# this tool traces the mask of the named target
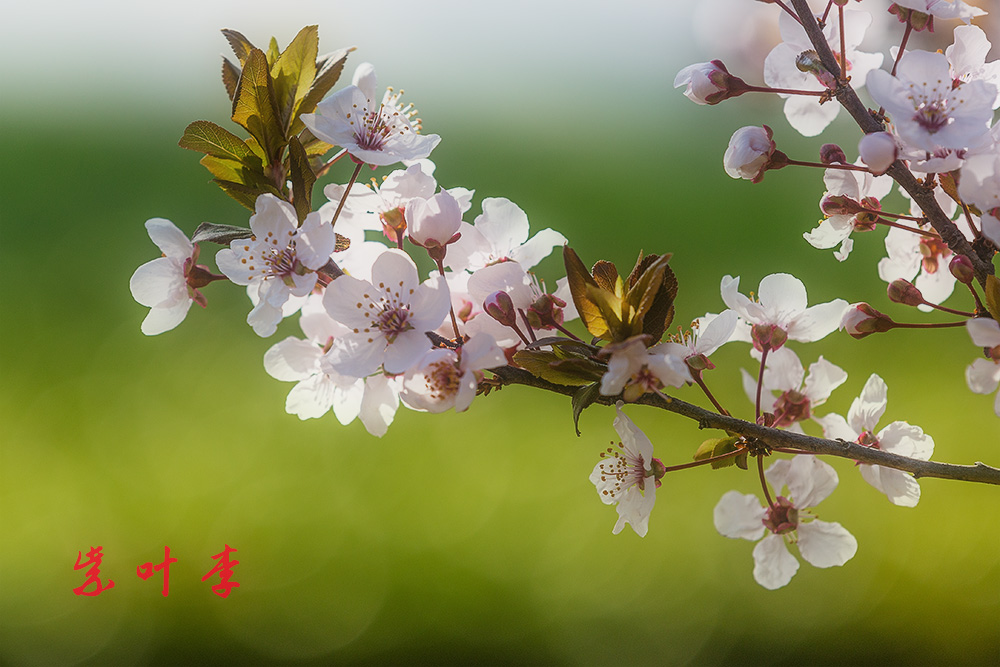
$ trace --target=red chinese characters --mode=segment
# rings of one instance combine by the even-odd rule
[[[145,581],[152,575],[154,571],[163,571],[164,581],[162,595],[166,597],[169,590],[169,567],[170,563],[177,562],[177,559],[170,556],[170,550],[169,546],[165,546],[165,557],[163,562],[154,566],[152,563],[148,562],[137,567],[137,575]]]
[[[91,548],[87,555],[88,560],[81,564],[82,552],[78,552],[78,556],[73,570],[80,570],[92,565],[90,569],[86,571],[87,578],[84,584],[78,587],[73,589],[76,595],[96,596],[105,590],[110,589],[114,587],[114,582],[109,579],[106,586],[102,584],[100,577],[100,567],[103,556],[102,549],[104,547],[99,546]],[[89,591],[86,589],[91,586],[95,586],[95,588]]]
[[[214,560],[219,560],[216,564],[201,580],[205,581],[210,577],[216,574],[220,575],[220,583],[213,585],[212,590],[220,597],[225,598],[230,594],[232,587],[239,587],[239,583],[229,581],[233,573],[232,568],[240,562],[236,560],[230,561],[228,556],[237,550],[226,544],[223,551],[211,557]]]

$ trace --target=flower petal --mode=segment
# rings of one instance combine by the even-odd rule
[[[757,544],[753,551],[754,566],[753,575],[755,580],[763,587],[773,591],[788,584],[799,568],[799,563],[789,552],[782,537],[771,533]]]
[[[798,530],[799,539],[798,544],[800,553],[805,560],[816,567],[824,568],[843,565],[855,555],[857,550],[857,541],[851,534],[838,523],[833,523],[816,520],[806,523],[800,524]]]
[[[724,494],[715,507],[713,513],[714,524],[718,532],[727,538],[740,538],[753,541],[759,539],[764,532],[763,520],[766,515],[766,508],[762,507],[757,497],[751,494],[741,494],[737,491],[731,490]]]

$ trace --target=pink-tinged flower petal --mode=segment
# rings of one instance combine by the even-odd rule
[[[788,584],[799,568],[799,563],[789,552],[781,535],[770,534],[757,544],[753,551],[754,567],[753,574],[754,578],[760,585],[769,590],[775,590]]]
[[[813,407],[823,404],[829,397],[833,390],[842,385],[847,379],[848,375],[844,370],[821,357],[809,367],[809,373],[804,382],[803,393],[809,397]]]
[[[192,302],[190,299],[167,306],[154,306],[144,319],[141,325],[141,332],[146,335],[156,335],[171,330],[177,326],[184,320]]]
[[[333,369],[340,373],[356,377],[365,377],[375,372],[381,364],[386,350],[385,338],[378,332],[347,334],[336,339],[325,357],[325,361],[331,365]]]
[[[262,337],[268,337],[276,333],[277,325],[283,318],[283,311],[281,306],[276,306],[263,297],[254,307],[247,316],[247,322],[252,328],[256,334]]]
[[[613,529],[613,534],[620,534],[626,523],[630,525],[639,537],[643,537],[647,534],[649,518],[655,502],[656,488],[654,482],[646,483],[646,488],[641,492],[637,486],[630,487],[616,507],[619,517]]]
[[[367,377],[359,417],[368,432],[377,437],[382,437],[387,432],[388,426],[392,423],[399,404],[399,380],[381,375]]]
[[[343,376],[335,376],[323,375],[327,382],[333,385],[332,402],[331,408],[338,421],[343,425],[347,425],[359,416],[365,389],[364,381],[362,379]]]
[[[919,426],[914,426],[902,421],[894,421],[878,434],[879,447],[887,452],[921,460],[929,460],[934,451],[934,442],[930,435],[925,434]]]
[[[613,426],[621,439],[626,453],[634,459],[641,459],[645,470],[650,471],[653,454],[653,445],[649,439],[622,410],[623,403],[619,401],[616,405],[617,414],[613,422]]]
[[[285,408],[287,413],[296,415],[302,420],[320,418],[328,412],[333,404],[335,385],[327,380],[327,376],[323,374],[314,374],[302,380],[291,389],[286,399]]]
[[[476,305],[481,305],[490,295],[498,291],[504,291],[510,296],[515,308],[527,309],[535,299],[530,277],[518,262],[502,262],[475,271],[470,278],[468,284],[468,291]]]
[[[713,510],[713,519],[717,531],[724,536],[730,538],[740,538],[752,541],[758,540],[764,534],[763,520],[766,515],[766,508],[762,507],[757,497],[751,494],[742,494],[732,489],[724,494]]]
[[[423,355],[432,345],[426,335],[425,330],[413,329],[399,334],[394,341],[385,347],[383,364],[386,374],[397,374],[405,372],[418,362]]]
[[[154,218],[146,221],[145,226],[150,238],[166,257],[183,261],[192,255],[194,247],[186,235],[169,220],[161,218]]]
[[[460,229],[462,213],[458,201],[447,192],[443,191],[427,199],[416,198],[409,201],[406,206],[407,233],[416,243],[425,247],[445,246]]]
[[[814,419],[822,426],[825,439],[838,439],[850,442],[854,441],[859,437],[860,433],[855,431],[848,425],[847,421],[842,415],[832,413]]]
[[[725,343],[730,341],[737,326],[738,316],[734,310],[726,310],[711,319],[700,328],[694,347],[694,352],[709,356]]]
[[[1000,323],[993,319],[984,317],[971,319],[966,322],[966,328],[974,344],[981,347],[988,348],[992,348],[1000,345]]]
[[[377,258],[372,268],[372,281],[381,292],[397,296],[405,302],[412,290],[416,289],[419,283],[419,279],[416,266],[406,253],[397,249],[390,249]]]
[[[509,255],[511,260],[518,262],[526,270],[534,267],[543,259],[551,254],[553,248],[566,244],[568,240],[562,235],[549,227],[538,232],[519,247],[512,249]]]
[[[296,237],[296,255],[305,266],[315,271],[323,267],[330,259],[336,244],[336,235],[331,224],[323,222],[319,212],[311,212],[305,219]]]
[[[879,420],[886,410],[887,402],[887,384],[876,374],[872,374],[867,381],[859,397],[853,401],[848,414],[848,421],[855,432],[859,434],[865,431],[874,432]]]
[[[899,506],[916,507],[920,497],[920,485],[912,476],[905,472],[885,467],[863,464],[859,466],[859,471],[863,479],[876,489],[886,495],[892,503]]]
[[[976,359],[973,363],[966,368],[966,378],[969,389],[975,393],[982,394],[986,394],[991,393],[996,390],[1000,381],[1000,363],[995,362],[985,359]]]
[[[449,312],[451,305],[450,293],[445,279],[438,275],[432,277],[417,287],[410,299],[410,324],[418,331],[423,332],[436,330],[443,323]]]
[[[805,560],[816,567],[825,568],[835,566],[841,566],[853,557],[857,551],[857,541],[851,534],[838,523],[833,523],[815,520],[807,523],[800,524],[797,532],[799,537],[798,545],[800,553]]]
[[[815,97],[809,96],[793,95],[786,99],[783,107],[783,111],[790,125],[801,134],[806,137],[813,137],[819,135],[837,116],[839,112],[839,105],[826,104],[820,105]],[[808,87],[815,90],[816,86]]]
[[[838,328],[845,311],[849,308],[849,303],[842,299],[832,301],[807,308],[792,320],[787,327],[788,338],[801,342],[813,342],[821,339]]]
[[[752,301],[747,297],[738,291],[740,276],[734,278],[728,275],[723,277],[720,288],[722,298],[727,307],[733,310],[744,319],[751,323],[761,321],[765,316],[764,310],[760,304]]]
[[[316,373],[319,359],[322,354],[322,350],[312,342],[292,337],[289,337],[272,346],[265,354],[264,359],[265,371],[274,378],[280,381],[300,381]]]
[[[368,307],[374,295],[374,288],[369,282],[357,279],[352,276],[344,275],[331,282],[326,289],[323,298],[323,304],[331,318],[351,328],[361,329],[369,326],[370,320]]]
[[[777,273],[766,276],[761,280],[758,291],[759,302],[765,309],[771,318],[771,322],[776,324],[786,320],[805,310],[807,306],[807,296],[804,284],[792,275],[783,273]]]
[[[145,263],[136,269],[130,280],[130,290],[134,299],[140,304],[147,307],[153,307],[163,305],[170,306],[185,301],[189,301],[187,294],[187,286],[183,274],[183,269],[172,259],[165,257],[161,257]]]
[[[815,456],[807,455],[798,455],[789,460],[785,459],[777,461],[764,473],[777,490],[786,485],[796,508],[803,509],[816,506],[833,492],[839,481],[836,471],[832,467]]]
[[[526,242],[529,234],[529,222],[527,216],[521,208],[506,198],[485,198],[482,203],[483,213],[475,219],[475,227],[492,245],[496,249],[505,255],[515,248]]]

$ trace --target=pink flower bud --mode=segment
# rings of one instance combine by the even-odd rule
[[[770,168],[776,168],[772,163],[772,157],[776,152],[776,145],[772,140],[773,133],[769,127],[765,126],[749,126],[738,129],[732,136],[724,156],[724,166],[727,174],[734,178],[741,178],[757,183],[763,178],[763,172]],[[780,158],[787,159],[784,154],[780,154]]]
[[[867,133],[860,141],[858,147],[861,160],[877,175],[884,173],[896,161],[898,154],[898,149],[894,137],[888,132]]]
[[[562,309],[566,306],[566,302],[559,298],[552,295],[544,294],[537,299],[528,309],[526,315],[529,325],[535,329],[552,329],[563,323],[563,313]]]
[[[894,302],[912,306],[918,306],[925,303],[921,291],[908,281],[902,279],[898,279],[891,282],[887,289],[887,294],[889,299]]]
[[[516,311],[511,298],[505,291],[498,291],[493,293],[484,301],[483,308],[486,313],[505,326],[516,326]]]
[[[839,145],[827,143],[820,147],[820,159],[823,164],[847,164],[847,160],[846,155]]]
[[[462,222],[462,213],[459,202],[447,191],[443,191],[426,200],[417,198],[407,203],[404,216],[409,226],[408,231],[410,239],[416,244],[426,248],[443,247],[454,240]]]
[[[895,323],[886,315],[876,310],[866,303],[862,302],[850,305],[842,318],[839,329],[845,331],[854,338],[859,339],[871,334],[888,331],[894,327]]]
[[[748,86],[740,79],[729,74],[724,64],[719,59],[709,62],[690,65],[681,70],[675,78],[674,84],[675,88],[687,85],[683,94],[694,102],[701,105],[714,105],[726,99],[740,95],[748,90]]]
[[[970,259],[964,255],[955,255],[949,263],[949,269],[953,276],[960,282],[965,284],[969,284],[973,281],[975,277],[973,265]]]

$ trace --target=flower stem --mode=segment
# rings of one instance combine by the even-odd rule
[[[792,16],[795,20],[801,24],[801,21],[797,14],[780,0],[773,0],[773,4],[775,4]]]
[[[937,233],[930,231],[908,226],[879,217],[876,222],[884,225],[901,229],[929,238],[940,239],[940,237]]]
[[[756,86],[748,85],[745,92],[759,92],[794,95],[816,96],[818,97],[826,95],[830,92],[828,91],[818,91],[780,88],[775,88],[764,86]]]
[[[974,298],[976,305],[976,309],[977,313],[983,313],[988,312],[981,300],[972,283],[966,283],[971,292]]]
[[[665,466],[665,472],[670,472],[697,467],[734,457],[745,452],[745,448],[739,448],[733,451],[688,463],[671,466]]]
[[[721,405],[710,391],[703,379],[701,371],[691,373],[694,380],[713,404],[720,414],[731,416],[731,414],[723,407]]]
[[[899,62],[904,53],[910,35],[912,31],[912,25],[908,22],[907,22],[896,59],[890,74],[895,77]]]
[[[836,169],[866,172],[871,173],[871,170],[867,167],[837,163],[829,164],[811,162],[788,159],[784,164],[789,165],[815,167],[826,169]]]
[[[757,385],[755,406],[756,410],[756,419],[759,419],[761,415],[761,403],[763,380],[764,371],[767,357],[770,349],[770,345],[765,345],[762,350],[762,354],[761,359]]]
[[[450,305],[449,312],[455,335],[455,341],[461,343],[463,339],[459,329],[453,306]],[[439,272],[443,280],[445,273],[443,263],[443,259],[437,259],[436,261]]]
[[[902,323],[896,322],[893,324],[893,328],[910,328],[914,329],[925,328],[939,328],[960,327],[965,326],[966,322],[964,320],[959,322],[933,323]]]
[[[840,81],[843,85],[847,83],[846,69],[847,65],[844,27],[844,10],[843,6],[838,5],[840,42],[840,53],[841,57],[840,61],[841,71]]]
[[[953,309],[929,302],[925,300],[924,304],[933,308],[947,313],[964,317],[973,318],[976,316],[975,313],[971,313],[957,310]]]
[[[875,214],[886,217],[897,219],[907,220],[926,224],[928,220],[924,217],[917,217],[891,213],[879,210],[872,209],[862,206],[861,209],[866,212]]]
[[[759,476],[762,486],[763,491],[769,507],[773,510],[775,509],[775,505],[770,495],[764,473],[763,462],[763,456],[758,454],[757,459]]]
[[[346,148],[338,152],[338,153],[315,172],[317,179],[326,175],[326,174],[333,165],[347,154]]]
[[[345,191],[338,205],[331,222],[331,227],[335,226],[336,223],[349,195],[351,188],[355,182],[364,164],[359,162],[356,167],[345,189]]]
[[[555,328],[569,337],[577,341],[584,342],[584,341],[563,326],[553,320],[551,323]]]

